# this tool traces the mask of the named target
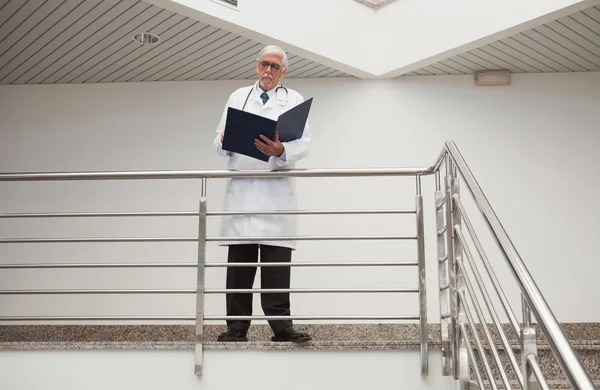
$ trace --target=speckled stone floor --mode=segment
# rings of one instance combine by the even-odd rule
[[[0,327],[0,349],[7,350],[66,349],[119,349],[158,350],[193,349],[195,345],[195,325],[6,325]],[[272,333],[268,325],[255,324],[249,329],[249,342],[216,342],[217,335],[226,328],[222,325],[205,325],[203,344],[205,349],[254,350],[418,350],[420,346],[419,328],[417,324],[324,324],[296,325],[297,329],[310,333],[313,337],[313,341],[304,343],[278,343],[269,341]],[[564,331],[592,379],[600,381],[600,323],[573,323],[561,325]],[[540,335],[538,345],[538,354],[542,369],[552,388],[569,388],[566,384],[565,377],[552,354],[546,340]],[[509,379],[515,379],[505,352],[494,329],[489,328],[497,348],[502,364],[509,374]],[[440,348],[439,324],[429,324],[428,347],[433,350]],[[506,331],[511,347],[519,361],[520,348],[517,336],[506,327]],[[491,364],[492,374],[498,379],[496,365]],[[486,355],[489,355],[489,346],[485,342]],[[478,388],[474,381],[471,388]]]

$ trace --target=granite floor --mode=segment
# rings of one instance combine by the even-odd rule
[[[113,349],[161,350],[195,349],[195,325],[0,325],[0,349],[9,350],[56,349]],[[216,342],[217,335],[226,328],[222,325],[208,325],[204,326],[203,345],[206,350],[222,349],[235,350],[367,350],[419,350],[421,346],[419,324],[322,324],[296,325],[297,329],[311,333],[313,341],[305,343],[278,343],[269,341],[272,333],[268,325],[255,324],[249,329],[249,342]],[[600,381],[600,324],[590,323],[562,324],[564,331],[579,358],[592,378]],[[565,386],[566,380],[544,337],[539,337],[538,346],[539,361],[546,378],[555,386]],[[495,330],[489,328],[503,367],[512,381],[516,379],[504,349]],[[427,346],[430,350],[440,349],[440,324],[430,324],[428,328]],[[505,325],[506,331],[512,351],[519,363],[520,347],[517,336]],[[489,344],[484,343],[484,352],[488,359],[493,378],[499,379],[498,370],[491,357]],[[479,369],[484,375],[484,369],[480,360]],[[483,336],[481,327],[477,332]]]

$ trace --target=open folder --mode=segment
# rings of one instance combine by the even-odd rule
[[[279,142],[289,142],[302,137],[313,99],[311,98],[280,115],[276,121],[251,113],[230,107],[228,108],[222,149],[228,151],[241,154],[267,162],[270,158],[257,149],[254,143],[254,139],[260,139],[261,134],[274,141],[276,131],[278,132]]]

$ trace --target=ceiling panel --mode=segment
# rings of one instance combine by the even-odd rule
[[[330,69],[329,67],[315,63],[315,66],[310,69],[305,70],[305,71],[300,74],[299,74],[295,76],[301,78],[312,77],[319,73],[324,72]]]
[[[498,66],[489,61],[482,57],[477,55],[475,52],[468,52],[450,58],[454,60],[454,61],[467,64],[467,65],[471,70],[475,71],[483,69],[486,70],[493,69],[497,69]]]
[[[250,64],[254,65],[254,59],[256,58],[256,54],[263,46],[252,41],[248,41],[248,43],[239,49],[218,58],[215,64],[197,69],[197,71],[188,79],[193,80],[215,80],[231,72],[233,66],[236,70],[243,66]]]
[[[19,31],[24,22],[31,17],[31,26],[35,25],[39,19],[39,15],[38,10],[43,7],[45,2],[39,1],[29,1],[25,2],[17,0],[13,0],[3,6],[1,14],[3,15],[0,21],[2,24],[0,27],[0,49],[3,53],[6,49],[6,45],[17,40]],[[46,11],[51,5],[46,4]]]
[[[199,34],[199,39],[191,45],[186,47],[170,59],[169,59],[159,66],[159,70],[142,81],[150,81],[163,80],[167,79],[171,76],[176,77],[179,71],[195,61],[206,57],[210,57],[213,52],[218,50],[225,45],[238,38],[238,36],[234,34],[215,28],[211,26],[207,35],[203,34]]]
[[[476,67],[474,64],[461,58],[455,57],[439,62],[444,64],[460,73],[469,73],[473,72]]]
[[[140,45],[135,42],[131,39],[125,40],[113,35],[110,40],[105,41],[96,48],[99,51],[92,56],[83,63],[64,76],[60,81],[79,83],[85,82],[103,70],[124,57],[140,48]],[[133,35],[136,30],[141,31],[154,31],[159,26],[170,18],[174,16],[173,13],[164,10],[154,14],[154,10],[147,10],[134,19],[137,28],[132,29],[128,26],[123,29],[126,35]]]
[[[66,29],[48,44],[25,61],[20,67],[20,72],[14,77],[7,79],[3,77],[4,69],[0,67],[0,82],[21,84],[26,83],[38,84],[51,76],[69,61],[75,58],[93,44],[92,40],[97,39],[95,34],[111,21],[130,8],[128,4],[121,3],[117,0],[105,0],[95,6],[90,12]]]
[[[229,36],[227,41],[219,42],[218,47],[210,48],[210,52],[201,54],[200,56],[197,56],[195,60],[190,62],[186,65],[178,69],[174,72],[165,76],[160,80],[169,79],[183,81],[193,77],[207,69],[218,65],[225,59],[229,57],[230,53],[238,53],[254,45],[254,43],[246,38],[239,36]],[[209,51],[208,47],[205,51]]]
[[[84,83],[246,79],[255,77],[255,60],[260,50],[266,43],[254,41],[141,1],[128,0],[0,0],[0,84]],[[289,53],[290,66],[287,78],[330,77],[351,77],[347,74]],[[141,45],[131,38],[138,32],[151,32],[161,37],[155,45]]]
[[[6,51],[0,48],[0,52],[4,54],[0,58],[0,68],[9,74],[17,72],[20,67],[25,66],[28,60],[35,57],[36,53],[44,52],[44,48],[53,47],[53,41],[61,34],[70,27],[74,25],[78,20],[83,18],[94,8],[94,4],[80,1],[64,2],[61,7],[59,7],[50,15],[44,19],[40,24],[23,35],[21,44],[14,45]]]
[[[131,64],[141,65],[144,62],[139,61],[139,58],[150,52],[150,47],[143,45],[139,45],[130,41],[127,48],[119,58],[115,59],[108,59],[104,61],[104,64],[100,63],[98,65],[100,69],[92,76],[84,80],[84,82],[98,82],[102,81],[113,80],[127,72],[127,69],[131,69]],[[177,28],[185,18],[180,15],[174,14],[167,18],[150,31],[155,33],[163,39],[167,40],[172,37],[174,33],[179,30]],[[135,46],[132,50],[129,46],[133,44]]]
[[[432,66],[426,66],[422,68],[422,70],[430,74],[435,75],[446,75],[450,74],[448,73],[434,65],[430,65]]]
[[[249,52],[247,55],[245,54],[240,58],[236,61],[234,65],[229,65],[221,69],[215,73],[204,78],[208,80],[235,79],[237,75],[245,72],[249,68],[254,69],[255,63],[256,53],[262,45],[257,45],[257,47]]]
[[[502,41],[514,46],[518,48],[523,46],[523,50],[530,50],[533,56],[541,61],[544,61],[549,67],[562,72],[585,71],[585,68],[584,68],[550,48],[523,34],[517,34]]]
[[[442,60],[431,67],[445,74],[461,74],[461,72],[454,68],[448,65],[446,65]]]
[[[515,73],[543,73],[600,71],[600,8],[592,7],[587,9],[483,46],[405,74],[407,75],[471,74],[477,71],[505,69]]]
[[[432,75],[434,74],[423,69],[419,69],[413,72],[411,72],[407,75]]]

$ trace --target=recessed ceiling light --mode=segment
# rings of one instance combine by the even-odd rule
[[[142,33],[138,33],[133,36],[133,40],[139,43],[144,44],[154,44],[158,42],[160,38],[156,35],[151,33],[145,32]]]

